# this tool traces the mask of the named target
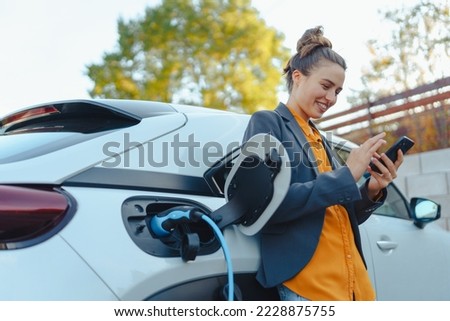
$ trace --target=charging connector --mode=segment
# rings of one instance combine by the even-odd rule
[[[157,214],[150,219],[147,223],[148,228],[152,236],[156,238],[162,238],[170,236],[176,227],[177,225],[190,222],[198,222],[202,220],[208,224],[213,230],[221,245],[224,255],[227,267],[228,287],[228,301],[234,301],[234,277],[231,256],[225,239],[220,229],[214,221],[203,212],[191,206],[177,206]],[[181,256],[184,261],[195,259],[196,255],[195,245],[198,241],[198,236],[196,237],[191,234],[185,234],[185,242],[183,243]]]

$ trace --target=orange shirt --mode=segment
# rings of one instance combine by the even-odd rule
[[[283,284],[294,292],[310,300],[375,300],[376,296],[367,271],[355,244],[353,233],[347,211],[342,205],[334,205],[326,208],[324,223],[318,245],[314,254],[309,263],[294,277]],[[318,169],[320,173],[333,170],[330,163],[319,132],[298,115],[291,110],[311,146],[312,150],[317,161]],[[302,255],[301,248],[298,255]]]

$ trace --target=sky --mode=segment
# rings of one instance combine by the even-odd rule
[[[114,50],[118,38],[117,22],[120,17],[126,20],[139,18],[143,16],[145,8],[159,3],[159,0],[12,0],[0,0],[0,39],[1,43],[0,58],[0,117],[21,108],[41,103],[65,99],[89,98],[88,92],[94,84],[86,75],[86,65],[101,62],[103,54]],[[349,107],[345,98],[351,90],[360,88],[359,79],[363,67],[368,65],[370,59],[366,45],[369,39],[389,39],[390,31],[383,22],[379,10],[386,10],[415,4],[420,0],[379,0],[375,1],[337,0],[308,1],[302,0],[252,0],[252,5],[258,10],[268,26],[273,27],[285,35],[285,44],[294,54],[297,41],[306,29],[320,25],[324,26],[324,34],[333,42],[333,49],[345,58],[348,66],[345,87],[335,108],[344,109]],[[280,101],[285,98],[284,94],[280,94]]]

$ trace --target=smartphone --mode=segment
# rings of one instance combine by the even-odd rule
[[[397,153],[399,149],[402,150],[403,154],[406,154],[409,149],[414,145],[414,141],[407,137],[407,136],[403,136],[397,140],[385,153],[390,160],[395,163],[397,159]],[[370,162],[370,166],[375,172],[380,173],[380,171],[376,165]],[[384,165],[384,163],[380,158],[380,162]]]

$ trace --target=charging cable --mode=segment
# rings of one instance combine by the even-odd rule
[[[231,256],[225,239],[220,229],[212,219],[199,210],[190,206],[176,206],[178,207],[171,208],[156,215],[151,218],[147,225],[151,234],[155,237],[158,238],[168,237],[178,224],[190,222],[198,222],[200,219],[206,222],[213,230],[216,236],[219,240],[223,251],[227,267],[228,283],[228,301],[234,301],[234,277]]]
[[[212,219],[204,214],[200,217],[211,226],[219,240],[222,248],[227,266],[228,280],[228,301],[234,301],[234,278],[233,271],[232,262],[228,246],[221,231]]]

